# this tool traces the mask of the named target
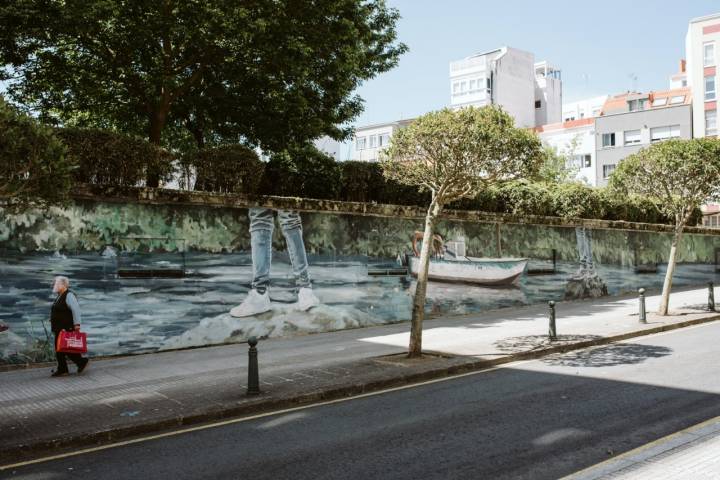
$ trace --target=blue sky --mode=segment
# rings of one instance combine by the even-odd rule
[[[517,0],[492,1],[480,0],[388,0],[389,5],[398,9],[403,17],[399,24],[399,37],[411,50],[403,56],[396,68],[365,83],[357,92],[365,101],[365,110],[353,124],[358,126],[412,117],[447,105],[449,101],[448,62],[505,45],[533,52],[537,61],[546,60],[562,70],[564,101],[572,101],[595,95],[617,93],[636,87],[644,91],[668,88],[668,77],[677,71],[679,59],[683,58],[685,36],[689,19],[720,11],[719,0],[686,0],[681,2],[664,0],[606,0],[599,2],[556,0],[539,1]]]

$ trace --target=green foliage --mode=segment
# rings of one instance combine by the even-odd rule
[[[295,147],[272,156],[266,166],[261,189],[263,194],[285,196],[294,196],[321,199],[339,199],[341,175],[339,165],[331,158],[310,144],[304,146]]]
[[[193,172],[195,176],[194,190],[198,190],[225,193],[253,194],[257,193],[264,171],[265,165],[259,158],[255,151],[243,145],[226,145],[218,147],[203,149],[184,156],[182,160],[182,168],[186,173],[184,178],[189,178]]]
[[[341,171],[341,185],[340,198],[345,201],[362,202],[372,202],[384,204],[409,205],[426,205],[430,199],[429,194],[420,192],[417,187],[404,185],[385,178],[380,164],[373,162],[349,161],[339,163]]]
[[[69,156],[80,166],[74,172],[74,177],[77,182],[103,185],[128,186],[140,186],[149,176],[168,181],[174,170],[173,164],[174,156],[165,150],[142,139],[105,130],[71,128],[57,130],[57,134],[67,147]]]
[[[515,128],[512,117],[495,105],[479,108],[470,107],[457,110],[444,109],[421,116],[407,127],[394,135],[384,158],[381,163],[386,177],[402,184],[415,186],[432,193],[434,203],[441,205],[463,198],[471,197],[491,185],[510,180],[536,175],[544,159],[540,141],[536,135],[528,130]]]
[[[697,209],[704,202],[720,195],[720,139],[703,138],[688,140],[673,139],[654,144],[628,157],[621,162],[611,176],[610,187],[620,195],[635,194],[652,199],[662,213],[672,218],[679,230],[691,220]]]
[[[148,2],[140,0],[6,0],[0,7],[0,76],[13,77],[8,88],[14,100],[62,123],[115,129],[133,135],[144,135],[153,143],[167,145],[175,150],[186,147],[189,136],[199,145],[242,142],[262,147],[264,151],[279,151],[289,144],[301,144],[327,134],[338,139],[350,133],[343,127],[362,111],[362,99],[353,94],[362,82],[394,67],[407,46],[397,42],[398,10],[387,7],[383,0],[319,0],[311,2],[260,0],[249,2],[226,0]]]
[[[31,203],[40,204],[49,204],[62,202],[66,200],[72,184],[71,174],[74,167],[73,162],[67,157],[65,147],[50,128],[43,126],[32,118],[19,112],[0,98],[0,197],[10,197],[16,206],[26,206]]]
[[[574,182],[580,169],[576,167],[569,166],[569,160],[568,155],[558,153],[557,149],[550,147],[545,147],[543,152],[544,154],[543,161],[535,178],[537,181],[549,183],[565,183]]]

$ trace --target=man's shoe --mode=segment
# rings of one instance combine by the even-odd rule
[[[67,371],[54,371],[51,375],[51,377],[57,377],[66,376],[70,373]]]
[[[262,294],[258,293],[254,288],[248,294],[244,301],[238,306],[231,309],[230,314],[232,316],[241,318],[260,314],[272,310],[269,294],[267,290]]]
[[[295,305],[295,309],[302,311],[306,311],[310,309],[319,305],[320,301],[311,288],[307,287],[304,287],[299,289],[298,296],[298,300]]]
[[[80,374],[85,370],[89,363],[89,359],[85,358],[84,359],[83,363],[79,366],[78,367],[77,373]]]

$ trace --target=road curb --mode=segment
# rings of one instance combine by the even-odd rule
[[[365,382],[358,382],[281,397],[274,397],[270,394],[264,393],[249,402],[239,405],[221,407],[125,427],[97,431],[50,440],[43,440],[30,444],[6,448],[0,447],[0,456],[5,462],[5,466],[0,466],[0,471],[6,470],[16,463],[38,456],[56,454],[66,450],[91,447],[129,439],[139,436],[180,427],[185,427],[209,422],[258,414],[325,401],[334,400],[450,376],[484,370],[512,362],[539,359],[550,355],[615,343],[634,338],[695,326],[720,320],[720,314],[614,335],[511,354],[498,358],[486,360],[469,359],[463,362],[461,357],[449,357],[448,361],[461,362],[446,366],[434,367],[424,371],[409,372],[388,378],[375,379]],[[377,357],[365,360],[378,360]]]

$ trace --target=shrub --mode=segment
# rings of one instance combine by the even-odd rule
[[[156,178],[162,181],[170,180],[174,169],[173,164],[174,157],[171,153],[144,140],[127,135],[98,129],[65,128],[56,132],[68,149],[68,154],[80,166],[74,173],[75,180],[84,183],[119,186],[143,186],[148,178]]]
[[[30,204],[45,204],[62,202],[67,198],[72,182],[73,163],[66,154],[66,148],[56,136],[51,128],[42,125],[34,119],[19,112],[0,97],[0,197],[11,197],[15,206]]]
[[[257,193],[266,166],[259,158],[255,151],[245,146],[237,144],[238,145],[227,145],[200,150],[184,156],[181,163],[184,170],[193,170],[195,178],[194,190],[198,190],[225,193],[232,193],[253,194]]]
[[[264,175],[261,186],[261,192],[268,195],[293,196],[321,199],[339,199],[341,177],[339,165],[329,156],[321,152],[311,144],[272,155],[265,167]]]

